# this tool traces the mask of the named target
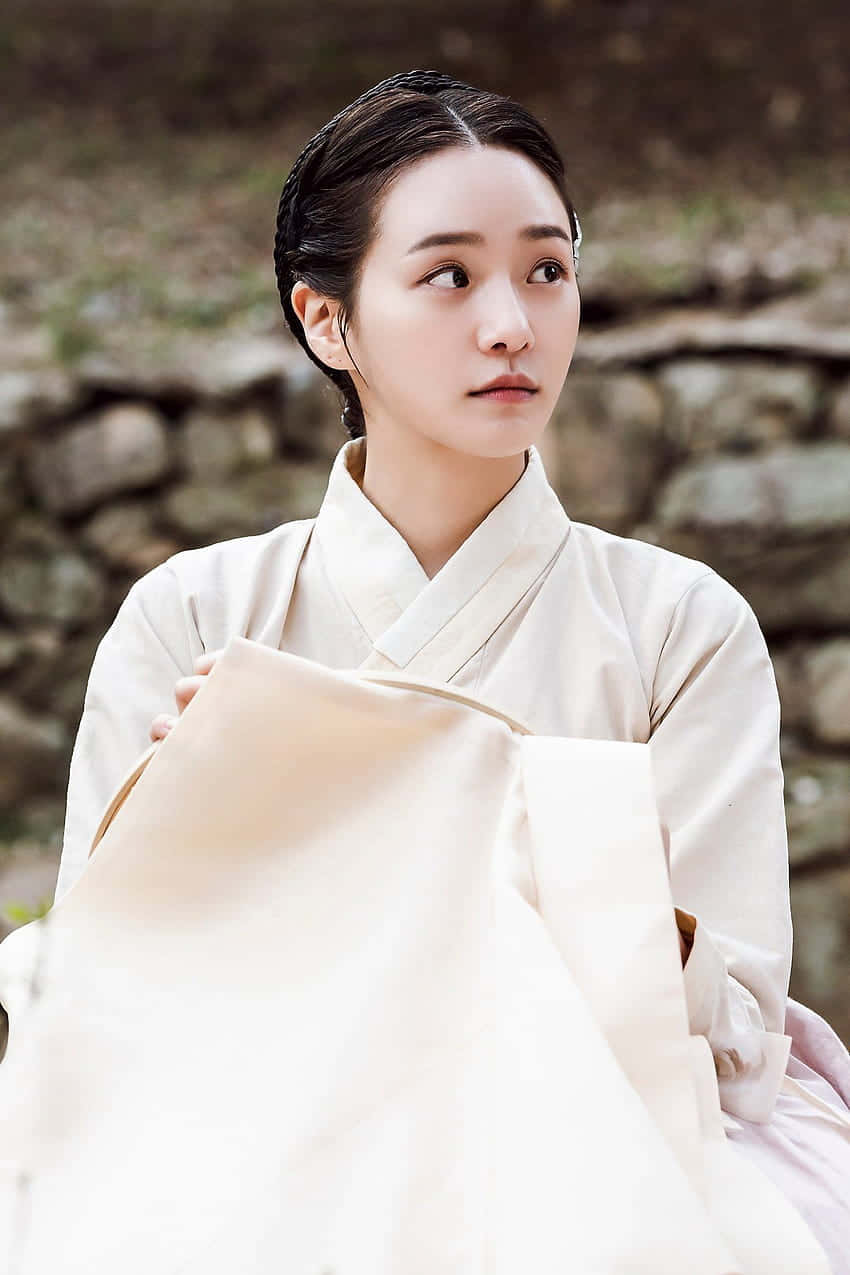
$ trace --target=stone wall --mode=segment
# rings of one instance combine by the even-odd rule
[[[850,281],[839,271],[812,290],[732,312],[697,305],[663,306],[627,322],[583,323],[576,355],[541,450],[551,480],[572,518],[666,546],[713,565],[751,601],[767,637],[780,687],[795,938],[791,993],[825,1014],[845,1041],[850,1042],[850,348]],[[156,347],[116,352],[107,341],[71,365],[55,363],[44,331],[5,328],[0,355],[0,761],[0,936],[51,900],[61,838],[68,762],[95,647],[133,580],[179,549],[268,530],[282,521],[315,514],[323,494],[330,461],[344,439],[335,393],[291,340],[273,331],[190,338],[171,335]]]

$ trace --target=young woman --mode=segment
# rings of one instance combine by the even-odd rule
[[[414,70],[376,85],[333,118],[307,145],[287,178],[280,201],[275,246],[276,275],[286,321],[307,355],[341,391],[349,440],[339,449],[317,518],[283,524],[270,532],[178,553],[135,583],[95,654],[71,767],[57,899],[81,875],[97,823],[116,785],[144,748],[174,721],[162,712],[174,694],[182,710],[229,639],[236,633],[338,668],[404,670],[479,696],[543,734],[650,742],[660,816],[667,835],[690,1028],[711,1045],[729,1138],[788,1194],[829,1253],[837,1274],[850,1272],[850,1059],[834,1032],[813,1012],[787,999],[792,938],[777,689],[764,637],[746,600],[707,564],[570,519],[548,482],[537,447],[567,376],[578,334],[580,227],[554,143],[540,123],[518,104],[435,73]],[[792,1036],[791,1058],[771,1046],[782,1032]]]

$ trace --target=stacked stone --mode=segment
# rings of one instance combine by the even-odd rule
[[[768,640],[780,690],[795,933],[792,994],[823,1012],[849,1042],[850,894],[850,332],[850,277],[835,270],[817,287],[747,308],[688,304],[658,306],[642,317],[594,321],[592,295],[560,401],[540,445],[547,471],[570,516],[695,557],[715,567],[750,600]],[[53,893],[69,759],[94,649],[133,580],[179,549],[263,531],[318,510],[331,459],[344,440],[336,393],[286,336],[259,333],[204,339],[174,336],[145,352],[142,341],[130,353],[105,346],[70,365],[54,362],[44,332],[5,330],[0,363],[0,936]]]

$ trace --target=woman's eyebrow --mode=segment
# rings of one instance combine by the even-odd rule
[[[436,246],[462,244],[479,245],[485,243],[485,237],[477,232],[447,232],[429,234],[414,244],[405,255]],[[519,239],[534,240],[557,237],[571,244],[570,235],[560,226],[553,224],[537,224],[524,227],[518,233]]]

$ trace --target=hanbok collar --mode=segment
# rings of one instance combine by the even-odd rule
[[[347,440],[336,455],[313,531],[332,583],[347,602],[373,644],[373,651],[361,667],[405,670],[447,681],[481,646],[539,576],[554,561],[569,534],[570,520],[548,481],[538,449],[529,447],[527,465],[521,477],[430,580],[402,535],[364,494],[360,485],[365,468],[365,438]]]

